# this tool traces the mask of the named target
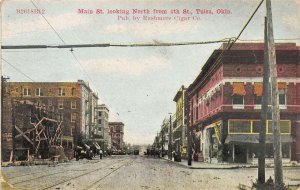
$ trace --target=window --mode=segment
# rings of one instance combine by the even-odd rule
[[[98,116],[102,116],[102,112],[100,111],[98,111]]]
[[[262,101],[262,96],[255,96],[254,99],[254,108],[257,109],[261,109]]]
[[[63,114],[58,114],[58,120],[59,122],[63,122]]]
[[[76,94],[76,88],[72,88],[71,93],[72,96],[76,96],[77,92]]]
[[[232,95],[232,100],[233,104],[243,105],[244,103],[244,97],[240,95],[234,95],[233,97]]]
[[[279,89],[278,92],[279,101],[279,105],[286,105],[286,94],[284,89]]]
[[[233,95],[232,98],[233,108],[236,109],[243,109],[244,107],[244,96],[238,95]]]
[[[26,96],[31,96],[31,89],[27,88],[24,88],[23,91],[23,95]]]
[[[76,109],[76,101],[71,101],[71,109]]]
[[[76,115],[76,113],[72,113],[71,116],[71,122],[76,122],[77,113]]]
[[[249,120],[229,120],[229,133],[251,133],[251,121]]]
[[[290,120],[280,120],[280,133],[283,134],[290,134],[291,132],[291,124]],[[272,133],[272,121],[268,120],[268,128],[267,133]]]
[[[58,109],[63,109],[63,100],[59,100],[58,103]]]
[[[252,128],[252,133],[259,133],[260,131],[260,126],[261,122],[259,121],[253,121]]]
[[[73,125],[71,128],[71,136],[73,136],[75,131],[75,127]]]
[[[255,96],[254,104],[259,105],[263,104],[262,103],[262,96]]]
[[[35,92],[35,95],[38,96],[43,96],[43,92],[41,88],[37,88]]]
[[[58,91],[58,96],[65,96],[65,88],[59,88]]]
[[[102,122],[102,120],[100,119],[98,119],[98,124],[101,124]]]
[[[48,100],[48,106],[52,106],[52,100]]]

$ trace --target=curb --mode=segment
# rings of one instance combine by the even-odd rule
[[[230,166],[225,164],[221,165],[222,164],[215,166],[209,166],[209,165],[207,162],[208,166],[188,166],[179,162],[175,162],[175,161],[164,158],[160,158],[162,159],[182,166],[191,169],[223,169],[230,169],[247,168],[258,168],[258,165],[234,165]],[[295,168],[299,167],[300,169],[300,165],[298,164],[294,165],[284,165],[283,168],[290,168],[295,167]],[[274,165],[266,165],[266,168],[274,168]]]

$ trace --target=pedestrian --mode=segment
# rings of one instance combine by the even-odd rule
[[[103,153],[102,149],[101,148],[99,152],[100,154],[100,159],[102,159]]]

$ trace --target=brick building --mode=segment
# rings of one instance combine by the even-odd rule
[[[111,142],[112,150],[123,150],[124,144],[123,135],[124,137],[124,123],[120,122],[109,122],[109,125],[111,137]]]
[[[78,82],[9,82],[5,83],[5,90],[12,100],[12,101],[19,100],[28,100],[34,103],[46,106],[47,110],[52,111],[56,116],[58,121],[62,121],[64,127],[62,128],[63,132],[62,139],[64,147],[72,147],[80,138],[89,139],[92,130],[95,125],[94,121],[95,119],[95,111],[94,107],[97,105],[98,97],[91,89],[88,84],[81,80],[76,81]]]
[[[111,149],[111,137],[109,125],[109,111],[108,107],[104,104],[100,104],[102,105],[97,105],[95,109],[96,111],[97,120],[96,122],[97,130],[95,131],[98,131],[97,136],[101,138],[101,149],[102,147],[105,151]]]
[[[175,117],[176,115],[175,122],[175,127],[173,130],[173,136],[174,146],[173,148],[176,153],[176,155],[179,155],[179,158],[186,158],[187,148],[187,138],[186,134],[187,130],[186,125],[186,121],[185,117],[186,115],[185,111],[186,107],[186,91],[187,89],[183,86],[181,86],[181,87],[176,94],[173,100],[176,104],[176,110]]]
[[[188,89],[189,126],[193,131],[193,138],[199,139],[199,144],[193,146],[194,154],[199,158],[203,158],[206,162],[216,157],[219,161],[240,162],[251,162],[257,158],[257,152],[260,121],[262,91],[264,51],[264,43],[240,43],[233,46],[230,51],[224,51],[221,61],[216,61],[223,50],[223,46],[219,49],[214,51],[204,65],[200,73]],[[280,122],[283,158],[300,161],[300,52],[300,48],[294,43],[285,43],[281,44],[276,44],[276,54],[278,77],[278,87],[280,110]],[[272,138],[270,121],[267,122],[266,157],[273,157]]]

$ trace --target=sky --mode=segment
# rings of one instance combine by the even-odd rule
[[[31,0],[4,0],[2,6],[2,45],[54,45],[100,43],[121,44],[171,42],[197,42],[219,40],[237,36],[244,25],[258,5],[261,0],[98,0]],[[93,90],[99,94],[99,103],[104,103],[110,108],[110,121],[122,121],[125,125],[124,141],[133,144],[151,144],[160,128],[163,120],[170,113],[175,113],[175,103],[173,99],[181,85],[189,86],[199,73],[203,65],[214,50],[220,47],[220,43],[201,45],[162,47],[128,47],[74,48],[73,51],[80,63],[74,57],[69,49],[58,49],[2,50],[2,57],[12,65],[2,61],[2,74],[10,78],[10,81],[32,81],[24,75],[28,76],[35,81],[75,81],[81,79],[89,83]],[[295,42],[299,46],[300,34],[300,0],[272,0],[274,35],[276,42]],[[263,40],[265,8],[264,2],[240,38],[242,40]],[[143,16],[172,17],[169,21],[141,20]],[[44,11],[42,15],[31,13],[21,14],[20,11],[36,9],[32,2],[40,9]],[[130,10],[130,15],[118,14],[107,14],[107,10]],[[151,14],[132,14],[132,9],[149,10]],[[196,14],[196,9],[212,10],[213,14]],[[92,10],[94,14],[79,14],[78,9]],[[160,10],[167,10],[167,14],[153,14],[153,9]],[[218,9],[228,10],[231,14],[216,14]],[[172,9],[179,9],[180,15],[169,14]],[[176,16],[185,18],[190,16],[189,20],[179,21]],[[96,14],[97,9],[102,9],[105,14]],[[190,10],[191,14],[183,14],[183,9]],[[141,17],[139,21],[133,20],[133,16]],[[126,15],[130,20],[125,20]]]

